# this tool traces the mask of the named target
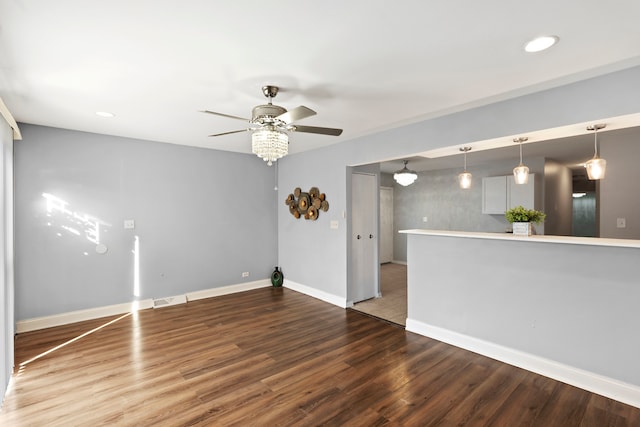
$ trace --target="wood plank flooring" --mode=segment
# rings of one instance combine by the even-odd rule
[[[171,307],[20,334],[16,343],[17,370],[0,415],[1,426],[86,426],[109,425],[134,426],[288,426],[324,425],[331,426],[458,426],[640,426],[640,409],[635,408],[404,330],[400,327],[351,310],[345,310],[284,288],[265,288]],[[94,331],[66,345],[61,345],[92,330]]]

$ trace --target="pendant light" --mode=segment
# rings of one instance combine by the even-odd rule
[[[518,166],[513,169],[514,178],[516,184],[527,184],[528,182],[529,168],[523,164],[522,159],[522,143],[527,141],[529,137],[521,137],[517,138],[514,138],[512,142],[519,143],[520,149],[520,162]]]
[[[605,178],[606,166],[606,160],[600,158],[598,154],[597,135],[597,131],[606,127],[606,124],[595,124],[587,127],[587,130],[594,130],[594,157],[590,160],[585,163],[589,180],[599,180]]]
[[[408,161],[404,160],[404,168],[394,173],[394,180],[399,184],[403,186],[407,186],[412,184],[417,178],[417,173],[414,171],[408,169],[407,166]]]
[[[463,147],[459,150],[464,153],[464,172],[460,173],[458,176],[459,185],[461,189],[468,189],[471,187],[472,175],[471,173],[467,172],[467,152],[471,150],[471,147]]]

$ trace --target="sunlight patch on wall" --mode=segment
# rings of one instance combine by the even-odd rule
[[[86,239],[87,241],[96,245],[100,245],[102,237],[101,235],[110,224],[93,215],[83,212],[71,209],[68,202],[54,195],[47,193],[42,193],[43,198],[46,200],[46,206],[47,226],[57,229],[56,234],[59,237],[66,235],[74,236]],[[88,251],[83,253],[88,256]]]

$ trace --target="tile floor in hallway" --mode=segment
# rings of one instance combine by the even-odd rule
[[[360,302],[354,305],[352,309],[368,314],[405,326],[407,314],[407,269],[406,265],[390,263],[380,265],[380,281],[382,298],[375,298]]]

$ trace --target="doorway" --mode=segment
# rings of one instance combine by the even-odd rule
[[[589,180],[583,171],[575,172],[572,177],[572,226],[571,235],[581,237],[599,237],[598,210],[598,187],[595,181]]]
[[[379,189],[379,222],[380,226],[379,247],[379,264],[372,267],[378,272],[380,280],[380,292],[378,297],[358,302],[352,308],[356,310],[402,326],[406,325],[407,311],[407,268],[405,263],[394,263],[394,189],[391,182],[382,180],[383,184]]]
[[[353,309],[391,322],[402,326],[406,326],[407,310],[407,266],[403,264],[391,263],[380,264],[380,288],[381,293],[380,297],[363,301],[354,305]]]

